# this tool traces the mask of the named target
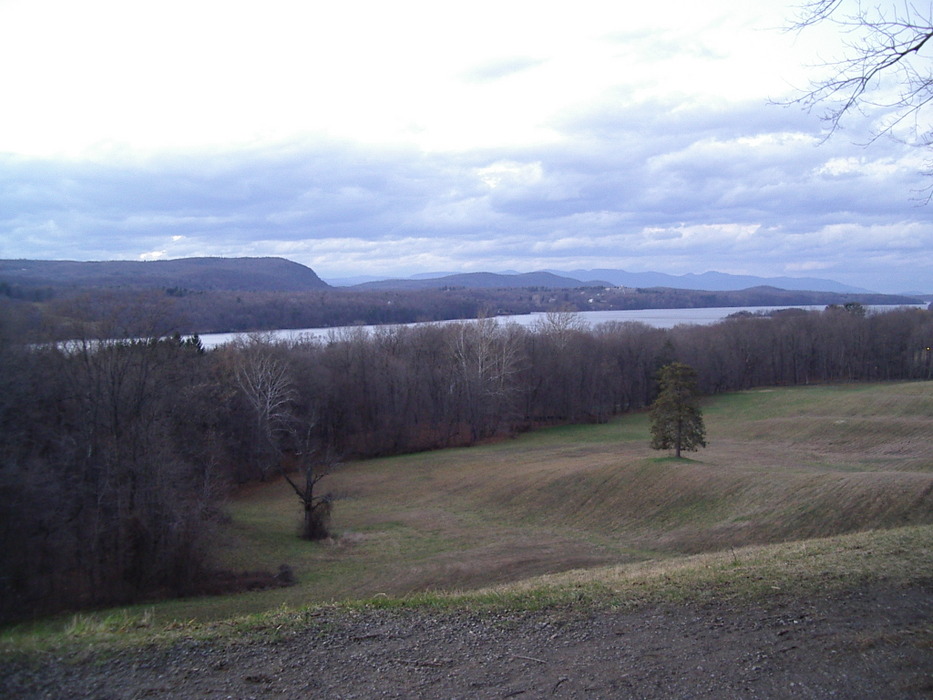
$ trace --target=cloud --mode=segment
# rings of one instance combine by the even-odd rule
[[[753,102],[734,105],[669,101],[631,102],[616,92],[553,122],[557,138],[550,144],[432,153],[409,147],[375,147],[328,139],[288,140],[265,146],[110,160],[104,162],[0,156],[0,258],[145,259],[199,255],[281,255],[309,265],[325,277],[355,274],[401,275],[432,270],[479,270],[610,267],[678,273],[714,270],[771,276],[818,270],[839,281],[887,291],[929,286],[933,271],[922,253],[933,248],[933,230],[927,210],[908,201],[920,157],[914,149],[891,142],[869,151],[838,141],[822,143],[819,125],[775,107]]]
[[[471,67],[460,75],[465,82],[483,83],[497,81],[534,68],[545,63],[544,60],[528,56],[513,56],[489,60]]]

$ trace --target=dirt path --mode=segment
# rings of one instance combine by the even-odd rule
[[[933,698],[933,583],[906,589],[875,588],[804,601],[785,596],[763,605],[712,604],[657,607],[630,612],[563,610],[514,614],[437,612],[422,610],[314,614],[303,629],[263,633],[261,638],[222,643],[186,641],[164,649],[135,649],[98,657],[77,653],[65,658],[48,655],[39,660],[3,659],[0,668],[0,696],[15,698],[703,698]]]

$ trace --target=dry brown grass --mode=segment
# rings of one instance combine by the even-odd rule
[[[813,387],[745,392],[708,401],[705,408],[711,447],[679,461],[649,450],[646,416],[632,414],[608,425],[562,427],[491,445],[348,464],[323,482],[339,496],[334,517],[337,540],[315,547],[293,539],[296,504],[280,483],[251,488],[232,508],[241,527],[236,545],[227,551],[230,562],[243,568],[274,568],[284,560],[293,565],[303,581],[299,589],[257,595],[259,608],[272,599],[293,603],[478,587],[552,572],[717,551],[737,547],[829,536],[849,532],[933,522],[933,383]]]
[[[710,447],[681,461],[650,450],[646,415],[630,415],[606,425],[572,426],[541,431],[496,444],[346,464],[321,484],[338,495],[333,520],[335,540],[311,545],[295,536],[300,507],[285,483],[269,483],[244,489],[229,505],[234,522],[217,551],[225,567],[273,570],[287,562],[300,578],[297,587],[217,598],[167,602],[152,607],[154,619],[216,619],[288,606],[380,596],[397,597],[428,591],[467,590],[563,572],[588,570],[598,577],[625,576],[645,560],[677,567],[689,555],[886,528],[933,523],[933,382],[750,391],[711,399],[704,404]]]

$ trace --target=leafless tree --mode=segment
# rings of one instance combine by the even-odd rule
[[[234,360],[234,374],[237,385],[242,392],[251,408],[255,419],[256,441],[254,447],[255,459],[261,476],[264,480],[279,465],[280,457],[279,437],[286,431],[291,420],[290,405],[296,395],[286,362],[275,355],[272,346],[260,338],[251,338],[246,345],[237,350]]]
[[[249,403],[256,420],[256,458],[263,479],[275,471],[281,470],[282,475],[295,492],[302,504],[303,514],[301,537],[310,540],[321,540],[329,536],[328,523],[332,500],[330,494],[320,495],[316,489],[317,483],[328,474],[336,461],[331,455],[332,449],[321,447],[315,433],[318,412],[310,401],[305,401],[304,411],[298,411],[299,393],[296,388],[289,361],[295,353],[294,349],[283,349],[280,356],[276,354],[276,347],[260,336],[251,338],[236,350],[234,373],[237,385]],[[289,474],[289,466],[297,466],[298,477]]]
[[[453,330],[452,350],[457,383],[474,440],[496,433],[500,423],[508,417],[514,395],[514,379],[518,370],[519,348],[516,328],[501,327],[495,319],[481,317],[474,322],[458,324]]]
[[[571,310],[560,310],[547,312],[544,317],[538,320],[533,327],[534,332],[549,335],[553,338],[557,347],[561,351],[565,350],[573,334],[588,331],[588,325],[579,314]]]
[[[303,509],[303,516],[300,536],[304,539],[315,541],[326,539],[329,535],[329,518],[333,499],[330,493],[321,495],[316,489],[319,482],[330,473],[336,464],[336,459],[314,444],[312,424],[306,426],[302,436],[295,435],[296,441],[294,456],[297,463],[300,477],[297,481],[286,470],[283,475],[298,497]]]
[[[847,0],[812,0],[801,7],[792,29],[802,31],[814,26],[830,23],[836,25],[845,36],[845,54],[824,66],[829,69],[828,77],[815,79],[794,102],[810,109],[825,108],[823,116],[833,133],[838,129],[847,115],[872,111],[878,116],[871,140],[884,136],[890,136],[923,147],[933,146],[933,136],[927,110],[933,100],[933,63],[931,57],[933,30],[933,5],[903,0],[875,3]]]

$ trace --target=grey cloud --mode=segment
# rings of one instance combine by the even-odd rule
[[[766,223],[775,223],[797,215],[808,216],[851,212],[866,216],[890,216],[908,210],[911,172],[902,168],[870,183],[867,173],[851,173],[840,179],[819,172],[831,159],[848,156],[881,162],[890,157],[901,158],[917,153],[901,144],[885,144],[877,151],[863,150],[843,141],[823,142],[819,123],[776,107],[743,104],[728,112],[704,107],[692,110],[671,110],[668,105],[658,104],[632,107],[603,105],[603,110],[584,115],[566,126],[570,132],[584,137],[597,132],[598,142],[610,150],[621,143],[621,151],[611,151],[611,158],[602,157],[610,184],[638,183],[634,207],[655,215],[672,214],[674,218],[748,215],[765,216]]]
[[[748,104],[728,110],[716,105],[631,104],[608,98],[555,124],[563,138],[546,147],[495,149],[454,154],[425,154],[412,149],[365,149],[347,143],[309,142],[235,152],[156,158],[142,163],[109,165],[0,158],[0,257],[88,258],[199,255],[278,254],[329,266],[324,272],[371,269],[392,274],[438,269],[573,268],[616,266],[674,272],[728,271],[776,275],[795,269],[887,291],[931,285],[933,270],[919,253],[933,248],[930,210],[910,203],[912,149],[892,142],[865,151],[838,139],[820,145],[820,125],[780,108]]]

